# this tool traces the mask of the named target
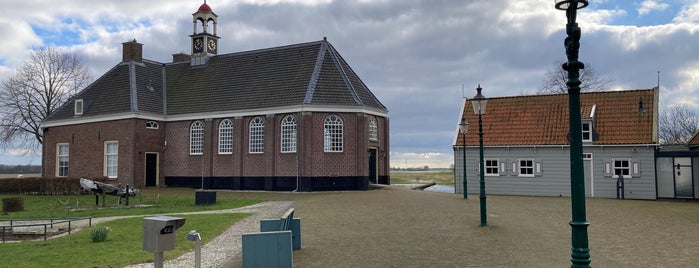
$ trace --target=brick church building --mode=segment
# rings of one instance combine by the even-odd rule
[[[138,187],[183,187],[215,189],[288,191],[363,190],[371,183],[389,184],[389,127],[388,110],[367,87],[349,65],[326,39],[307,43],[218,55],[220,37],[217,33],[217,16],[205,2],[193,15],[193,33],[191,37],[191,54],[174,54],[172,62],[163,63],[142,58],[142,45],[135,40],[123,43],[123,60],[53,113],[42,124],[44,141],[42,165],[44,177],[108,177],[111,183],[129,184]]]

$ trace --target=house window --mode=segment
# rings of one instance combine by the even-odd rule
[[[110,178],[117,178],[118,168],[118,141],[106,141],[104,146],[105,158],[105,162],[104,175]]]
[[[534,164],[534,160],[532,159],[519,159],[519,176],[526,177],[532,177],[535,175]]]
[[[264,153],[264,130],[265,124],[264,120],[260,117],[255,117],[250,121],[249,128],[249,153]]]
[[[339,116],[335,115],[331,115],[325,118],[324,125],[324,152],[343,152],[343,124],[342,120]]]
[[[371,117],[369,123],[369,139],[374,141],[378,140],[378,136],[377,123],[376,119],[373,117]]]
[[[631,178],[631,169],[630,160],[626,159],[618,160],[620,159],[617,159],[613,160],[613,172],[612,177],[615,178],[619,178],[620,176],[623,178]]]
[[[218,153],[221,154],[232,154],[233,144],[233,133],[232,135],[233,127],[233,122],[229,119],[225,119],[220,122],[219,126],[219,130]]]
[[[281,153],[291,153],[296,152],[297,134],[297,126],[296,117],[292,115],[287,115],[282,119],[281,126]]]
[[[82,115],[83,113],[84,108],[84,104],[83,99],[76,99],[75,101],[75,105],[74,114],[77,115]]]
[[[146,128],[149,129],[159,129],[159,124],[157,122],[153,121],[147,121],[146,124]]]
[[[69,144],[67,143],[61,143],[57,144],[57,170],[56,175],[59,177],[66,177],[68,173],[69,161]]]
[[[582,125],[582,140],[585,142],[592,142],[592,131],[591,122],[583,122]]]
[[[497,159],[485,159],[485,167],[484,167],[486,171],[485,174],[487,176],[499,176],[500,172],[499,171],[499,160]]]
[[[190,155],[199,155],[203,154],[203,141],[204,129],[202,121],[196,121],[191,124],[190,130]]]

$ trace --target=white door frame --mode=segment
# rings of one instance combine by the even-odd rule
[[[590,180],[590,196],[592,197],[596,196],[594,194],[594,165],[593,154],[591,153],[583,153],[583,160],[586,161],[590,161],[590,168],[589,172]],[[589,154],[589,157],[585,157],[588,156]]]

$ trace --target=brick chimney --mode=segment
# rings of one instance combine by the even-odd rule
[[[134,61],[138,62],[142,62],[142,48],[143,44],[138,43],[134,38],[133,40],[128,42],[122,43],[123,47],[123,53],[122,62]]]
[[[189,62],[191,59],[191,55],[180,52],[181,53],[172,54],[173,58],[173,62]]]

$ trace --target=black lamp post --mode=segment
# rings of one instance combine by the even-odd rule
[[[467,178],[466,173],[467,175],[466,168],[466,153],[465,149],[466,143],[466,136],[468,129],[469,124],[468,123],[465,118],[462,118],[460,123],[459,126],[459,131],[462,135],[463,139],[462,138],[463,167],[463,198],[468,200],[467,195]]]
[[[481,219],[480,227],[487,227],[486,197],[485,190],[485,183],[484,176],[485,172],[484,165],[483,140],[482,116],[486,111],[486,107],[487,99],[481,92],[482,89],[479,84],[477,88],[477,93],[471,101],[473,107],[474,113],[478,115],[479,121],[479,137],[480,165],[480,197],[479,195],[480,202],[480,221]]]
[[[584,176],[581,121],[580,100],[580,88],[579,71],[584,68],[584,64],[578,60],[581,31],[576,22],[576,11],[589,5],[588,0],[555,0],[555,9],[565,10],[567,19],[566,30],[567,36],[564,42],[568,61],[561,66],[568,72],[568,79],[566,83],[568,88],[569,102],[569,133],[568,137],[570,146],[571,196],[572,215],[571,226],[571,238],[572,243],[571,254],[571,267],[590,267],[590,258],[587,228],[589,224],[586,219]]]

